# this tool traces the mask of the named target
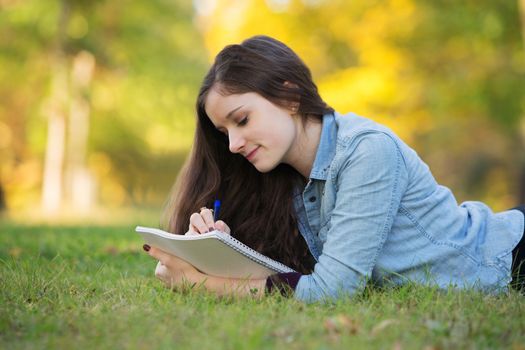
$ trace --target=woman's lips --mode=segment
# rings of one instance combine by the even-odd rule
[[[251,152],[246,156],[246,159],[250,160],[253,159],[256,153],[260,146],[257,147]]]

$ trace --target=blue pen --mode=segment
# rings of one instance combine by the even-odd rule
[[[217,200],[214,201],[214,211],[213,209],[214,215],[214,221],[217,221],[219,217],[219,213],[221,205],[221,201],[217,199]]]

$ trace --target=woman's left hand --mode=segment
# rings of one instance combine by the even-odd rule
[[[183,260],[173,255],[167,253],[155,247],[151,247],[148,252],[148,254],[159,261],[155,270],[155,276],[163,282],[168,287],[172,289],[176,289],[181,287],[186,284],[189,285],[199,284],[205,280],[206,275],[198,271],[195,267]]]
[[[220,296],[230,295],[242,297],[250,296],[259,298],[263,296],[265,290],[266,278],[256,279],[247,279],[226,278],[214,276],[210,276],[199,271],[193,266],[187,262],[175,256],[154,247],[144,246],[148,254],[159,261],[155,271],[155,276],[161,280],[166,286],[172,289],[177,289],[187,285],[192,286],[197,285],[201,285],[207,290],[215,293]]]

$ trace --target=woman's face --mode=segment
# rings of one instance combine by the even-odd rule
[[[287,161],[290,157],[290,153],[297,136],[297,130],[299,118],[294,118],[291,111],[274,104],[260,95],[252,92],[246,93],[225,95],[215,86],[209,92],[205,102],[205,110],[211,121],[219,131],[228,136],[229,140],[229,148],[232,153],[238,153],[242,155],[255,166],[258,171],[267,172],[273,169],[279,164]]]

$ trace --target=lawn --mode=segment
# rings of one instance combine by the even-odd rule
[[[363,295],[333,304],[306,304],[274,295],[261,300],[237,300],[219,299],[201,292],[174,293],[164,288],[153,276],[155,262],[143,252],[141,238],[133,232],[133,226],[50,226],[3,223],[0,228],[0,349],[32,349],[37,348],[70,349],[180,348],[185,349],[330,349],[367,348],[390,349],[502,349],[525,349],[525,297],[513,292],[497,296],[483,295],[474,291],[439,291],[432,288],[411,286],[386,290],[367,289]]]

